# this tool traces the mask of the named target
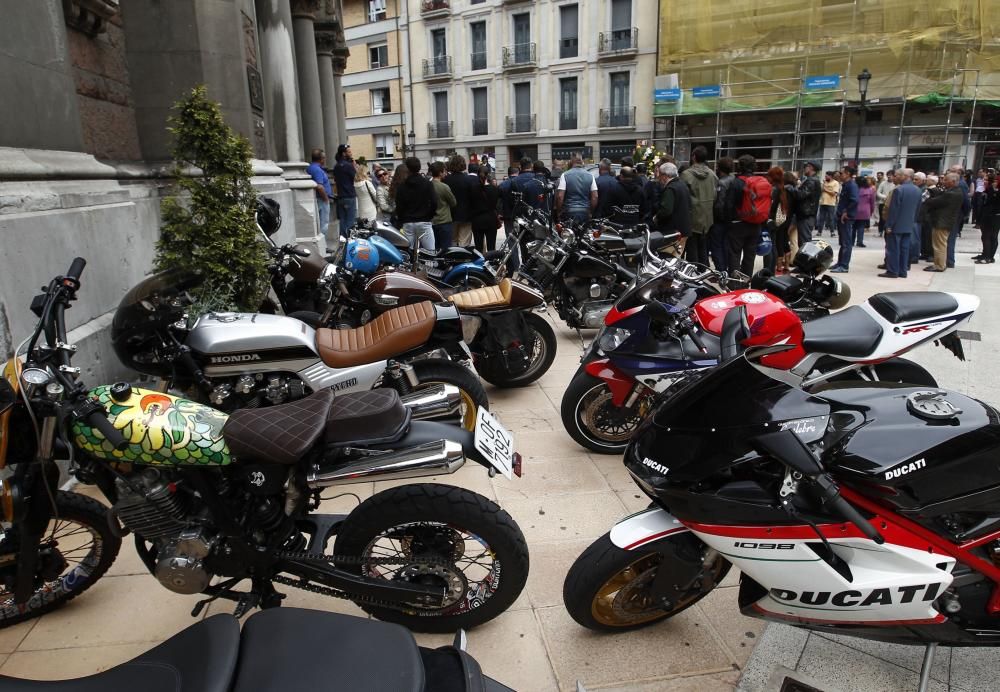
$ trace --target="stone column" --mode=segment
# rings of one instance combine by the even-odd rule
[[[325,146],[320,78],[316,49],[314,28],[315,14],[319,10],[320,0],[291,0],[292,17],[303,136],[304,152],[307,156],[312,149]],[[334,152],[328,152],[331,158]]]
[[[319,82],[322,99],[323,123],[325,136],[324,140],[328,158],[331,162],[342,139],[346,140],[346,135],[339,129],[338,115],[342,108],[342,103],[337,101],[334,88],[333,53],[336,37],[334,32],[323,25],[318,24],[316,28],[316,49],[319,71]]]
[[[337,123],[338,131],[344,141],[340,143],[347,143],[348,135],[346,124],[346,115],[344,105],[344,97],[342,85],[342,76],[346,70],[347,56],[346,45],[342,51],[335,52],[333,62],[333,97],[338,105],[337,112]]]
[[[261,48],[260,62],[264,88],[265,111],[274,161],[279,162],[299,162],[305,159],[302,137],[298,90],[292,32],[292,16],[288,1],[254,0],[258,26],[258,36]]]

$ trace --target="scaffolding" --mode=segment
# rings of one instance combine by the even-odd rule
[[[846,135],[858,132],[847,124],[861,114],[855,73],[868,66],[874,75],[868,88],[868,111],[879,114],[880,124],[865,128],[865,136],[895,137],[893,164],[900,165],[913,134],[941,140],[941,163],[969,165],[969,149],[1000,143],[999,129],[977,121],[986,110],[1000,105],[1000,44],[995,37],[1000,26],[1000,0],[939,0],[930,8],[899,0],[701,0],[697,3],[662,3],[659,75],[671,75],[682,88],[672,103],[654,102],[654,143],[678,155],[698,143],[710,144],[716,156],[740,150],[739,143],[771,138],[770,155],[757,158],[795,168],[802,161],[805,138],[814,144],[820,136],[825,153],[835,141],[834,164],[845,160]],[[812,75],[836,78],[836,89],[808,89],[806,79]],[[803,127],[803,117],[817,113],[829,113],[823,129]],[[792,116],[781,127],[763,126],[765,113]],[[697,98],[696,89],[711,84],[710,98]],[[942,114],[941,122],[927,122],[923,115],[935,112]],[[747,117],[756,115],[759,127],[747,126]],[[884,117],[898,109],[898,118],[887,124]],[[705,126],[708,117],[714,118],[714,130]],[[962,132],[961,142],[951,135]]]

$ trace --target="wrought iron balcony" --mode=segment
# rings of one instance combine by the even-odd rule
[[[559,58],[574,58],[579,56],[579,39],[576,37],[571,37],[569,38],[564,38],[559,40]]]
[[[453,121],[439,121],[428,123],[428,139],[449,139],[454,137],[453,128]]]
[[[599,114],[599,126],[602,128],[634,128],[636,107],[618,107],[620,108],[600,109]]]
[[[425,18],[432,18],[440,16],[445,16],[450,13],[451,5],[450,0],[422,0],[421,5],[421,15]]]
[[[472,134],[475,136],[487,135],[489,130],[489,125],[488,118],[472,118]]]
[[[423,78],[426,80],[447,79],[451,77],[453,72],[451,56],[437,56],[430,59],[424,59],[422,62],[422,68]]]
[[[532,133],[536,132],[536,114],[520,114],[506,117],[506,134],[525,133]]]
[[[515,4],[524,3],[530,1],[534,1],[532,0],[502,0],[503,5],[504,4]]]
[[[516,44],[502,48],[502,66],[504,70],[527,69],[537,67],[537,58],[536,43],[528,43]]]
[[[599,33],[598,50],[599,57],[609,58],[632,55],[638,51],[638,27],[633,27],[629,29],[618,29]]]
[[[578,112],[574,110],[575,111],[563,112],[559,112],[559,130],[578,129]]]
[[[486,69],[487,65],[487,56],[485,52],[471,52],[471,70],[479,70]]]

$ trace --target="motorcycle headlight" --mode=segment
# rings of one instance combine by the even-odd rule
[[[541,243],[539,247],[536,250],[536,255],[541,259],[548,262],[554,261],[556,254],[555,248],[545,243]]]
[[[614,351],[631,336],[631,331],[623,328],[610,328],[601,335],[599,339],[599,347],[604,353],[609,353]]]
[[[337,267],[335,264],[329,263],[323,267],[319,280],[320,283],[332,283],[336,277]]]

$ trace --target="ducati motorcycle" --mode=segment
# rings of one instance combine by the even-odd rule
[[[185,315],[192,302],[187,291],[201,282],[198,276],[178,271],[168,271],[149,277],[125,294],[112,321],[112,344],[122,363],[141,373],[164,379],[168,387],[188,392],[190,397],[226,411],[285,403],[328,388],[340,393],[365,391],[380,387],[395,389],[417,417],[461,423],[468,430],[474,429],[476,408],[488,408],[488,398],[478,377],[465,366],[447,359],[449,348],[464,346],[460,316],[454,306],[427,303],[401,307],[355,329],[315,329],[292,317],[258,313],[206,313],[190,324]]]
[[[520,474],[521,461],[508,431],[486,410],[478,409],[474,433],[439,423],[415,420],[392,388],[335,396],[329,387],[292,403],[226,414],[194,401],[121,383],[86,389],[70,361],[74,348],[67,340],[64,313],[76,296],[85,262],[77,257],[65,276],[56,277],[31,306],[40,319],[20,358],[9,361],[0,377],[0,466],[10,466],[0,485],[3,528],[0,543],[0,627],[41,615],[82,593],[101,577],[116,559],[123,534],[132,532],[140,560],[162,586],[180,594],[204,594],[193,615],[217,598],[237,601],[236,614],[281,605],[280,586],[352,600],[373,616],[418,630],[444,632],[487,622],[513,603],[526,581],[529,557],[523,534],[508,514],[487,498],[462,488],[432,483],[401,485],[375,494],[345,515],[320,512],[324,489],[371,481],[448,475],[470,460],[510,478]],[[97,485],[111,506],[59,489],[60,475],[55,459],[69,459],[69,472],[84,484]]]
[[[418,646],[409,632],[398,626],[331,612],[284,607],[251,615],[241,629],[239,620],[230,614],[215,614],[189,627],[132,660],[88,677],[56,681],[32,681],[0,676],[0,692],[133,692],[137,690],[175,690],[179,692],[311,692],[324,689],[363,690],[370,692],[432,692],[442,690],[461,692],[513,692],[509,688],[483,674],[478,662],[466,651],[466,633],[459,630],[452,645],[433,649]]]
[[[997,509],[1000,475],[995,461],[1000,448],[1000,412],[983,402],[943,389],[883,383],[834,383],[808,392],[763,361],[789,355],[797,346],[779,345],[738,353],[737,343],[752,332],[743,307],[728,312],[722,335],[726,362],[664,402],[639,426],[623,460],[638,488],[650,498],[650,508],[622,520],[578,557],[564,583],[564,602],[575,621],[594,630],[623,631],[662,621],[690,607],[717,586],[733,564],[740,570],[739,608],[743,614],[814,630],[897,643],[927,645],[922,684],[926,684],[935,645],[990,646],[1000,644],[1000,513]],[[895,324],[940,320],[914,304],[896,304]],[[839,333],[840,344],[866,350],[869,336],[852,330]]]

